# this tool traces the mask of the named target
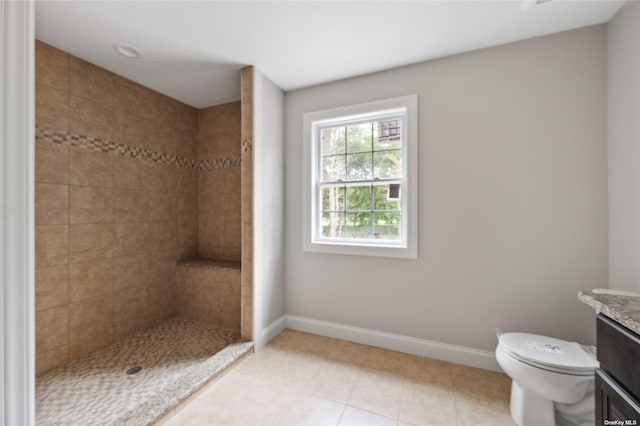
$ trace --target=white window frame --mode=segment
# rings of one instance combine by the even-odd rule
[[[303,171],[304,175],[303,212],[303,251],[308,252],[400,258],[416,259],[418,254],[418,206],[417,138],[417,94],[307,113],[303,114]],[[322,238],[319,234],[319,168],[320,150],[318,137],[319,129],[333,122],[338,125],[402,113],[405,118],[402,129],[403,152],[402,203],[402,226],[400,242],[346,239],[332,239]]]

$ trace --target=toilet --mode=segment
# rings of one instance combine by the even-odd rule
[[[594,373],[598,365],[595,355],[595,347],[586,346],[549,337],[523,333],[504,333],[499,335],[499,341],[496,351],[496,359],[504,371],[513,379],[510,400],[511,415],[518,426],[594,426],[595,420]]]

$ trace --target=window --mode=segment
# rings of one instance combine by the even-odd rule
[[[417,122],[417,96],[411,96],[304,114],[305,145],[305,202],[304,247],[306,251],[408,258],[417,258]]]

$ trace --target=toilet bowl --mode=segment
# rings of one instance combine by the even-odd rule
[[[595,348],[548,337],[523,333],[504,333],[499,336],[499,341],[496,351],[496,359],[504,371],[513,379],[510,400],[511,415],[518,426],[567,426],[571,425],[594,426],[595,405],[594,392],[594,373],[598,365],[595,355]]]

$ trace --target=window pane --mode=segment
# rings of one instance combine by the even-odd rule
[[[355,125],[347,127],[347,152],[350,153],[368,151],[372,151],[372,123],[367,123],[363,124]]]
[[[398,149],[402,147],[402,122],[399,118],[395,120],[387,120],[374,123],[374,135],[373,139],[374,145],[374,150],[389,149]]]
[[[400,190],[396,191],[395,192],[391,185],[396,185],[401,186],[398,184],[386,184],[382,185],[374,185],[373,189],[374,193],[374,210],[401,210],[400,198],[401,192]],[[393,198],[397,195],[396,199]]]
[[[401,213],[395,212],[393,213],[374,213],[374,238],[382,240],[401,240]]]
[[[341,155],[336,155],[334,156],[328,156],[322,158],[322,182],[336,182],[345,179],[345,156]]]
[[[364,239],[371,239],[371,225],[372,213],[368,212],[363,212],[359,213],[347,213],[347,238]]]
[[[322,214],[322,236],[330,238],[344,238],[346,229],[345,228],[345,213],[326,213],[326,212]]]
[[[372,156],[370,151],[369,153],[355,154],[347,154],[347,180],[353,181],[362,180],[370,180],[372,172]]]
[[[347,210],[371,210],[371,184],[367,184],[362,186],[350,186],[346,188]]]
[[[395,178],[402,178],[402,157],[401,150],[394,150],[392,151],[386,151],[374,152],[374,178],[386,179]]]
[[[343,186],[340,187],[336,186],[327,186],[322,188],[322,211],[341,211],[345,210],[345,187]]]
[[[321,143],[322,155],[326,155],[341,154],[345,153],[345,128],[343,125],[342,127],[328,128],[322,129],[320,133],[321,135]]]

